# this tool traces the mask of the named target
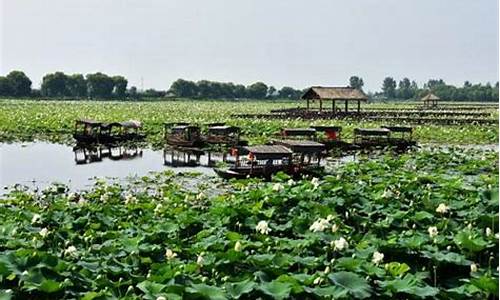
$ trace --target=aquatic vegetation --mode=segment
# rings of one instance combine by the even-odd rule
[[[266,113],[273,109],[297,107],[300,103],[296,101],[281,102],[261,101],[202,101],[176,100],[152,102],[107,102],[85,101],[37,101],[15,100],[0,100],[0,141],[30,141],[34,139],[50,140],[54,142],[73,143],[71,136],[74,128],[74,120],[80,118],[88,118],[106,121],[135,119],[142,121],[150,144],[160,148],[163,144],[163,123],[185,121],[196,123],[201,125],[216,122],[224,122],[241,127],[245,136],[252,143],[266,142],[278,131],[284,127],[306,127],[312,125],[327,125],[332,123],[343,127],[342,134],[344,138],[352,137],[353,129],[357,127],[377,127],[388,122],[341,120],[305,120],[297,119],[275,120],[247,119],[235,118],[230,115],[237,113]],[[459,144],[489,144],[498,143],[498,126],[494,124],[490,125],[438,125],[427,124],[415,126],[414,137],[420,142]],[[403,106],[394,104],[381,104],[375,103],[373,107],[393,108]],[[499,118],[497,113],[494,117]]]
[[[178,184],[178,174],[162,173],[144,177],[127,185],[111,184],[100,180],[93,188],[74,194],[60,185],[37,192],[16,188],[0,200],[0,299],[36,298],[40,299],[71,298],[94,299],[255,299],[259,297],[306,299],[392,299],[396,298],[485,299],[498,293],[498,153],[493,151],[434,149],[348,163],[333,170],[323,178],[311,178],[295,181],[282,174],[277,175],[272,182],[246,180],[224,183],[219,194],[211,191],[217,184],[206,185],[202,191],[189,189]]]

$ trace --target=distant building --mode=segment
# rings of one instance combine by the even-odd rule
[[[430,93],[420,99],[424,102],[424,107],[432,108],[430,107],[437,107],[438,105],[438,103],[441,99],[437,96],[431,92]]]
[[[345,113],[349,112],[348,111],[348,102],[357,102],[357,112],[360,113],[360,105],[361,101],[366,102],[368,99],[367,95],[361,90],[350,87],[329,87],[313,86],[306,90],[304,94],[301,99],[307,100],[307,110],[310,110],[310,100],[319,100],[319,111],[322,112],[323,110],[323,101],[331,101],[331,108],[334,113],[338,112],[342,112],[341,108],[336,106],[336,101],[343,101],[345,105]]]

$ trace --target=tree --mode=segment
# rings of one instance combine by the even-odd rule
[[[67,87],[68,80],[68,76],[61,72],[51,73],[47,74],[43,77],[41,87],[41,91],[42,95],[50,97],[63,97],[69,94]]]
[[[396,85],[396,81],[391,77],[386,77],[383,82],[382,90],[384,95],[388,98],[393,98],[395,97]]]
[[[0,76],[0,96],[11,96],[13,93],[12,86],[10,81],[7,77],[3,76]]]
[[[444,79],[431,79],[427,81],[426,87],[431,90],[439,86],[443,86],[447,84],[442,80]]]
[[[86,78],[87,84],[88,96],[92,98],[111,98],[112,94],[115,84],[112,78],[102,73],[98,72],[93,74],[87,74]]]
[[[280,98],[291,99],[297,99],[301,96],[302,92],[291,87],[285,86],[281,88],[278,93]]]
[[[66,86],[69,97],[70,96],[79,98],[88,96],[87,95],[87,83],[83,75],[81,74],[74,74],[67,77],[67,81]]]
[[[411,88],[411,83],[409,79],[407,78],[402,78],[404,79],[399,82],[399,86],[397,94],[399,98],[406,99],[412,98],[413,96],[413,94]]]
[[[114,96],[121,99],[125,97],[128,82],[127,79],[122,76],[113,76],[112,79],[114,84],[113,91],[114,92],[112,92]]]
[[[32,83],[30,79],[26,76],[24,72],[20,71],[11,71],[6,77],[10,82],[11,87],[12,91],[12,96],[20,97],[29,96],[31,92],[31,85]]]
[[[276,96],[277,89],[273,86],[270,86],[268,89],[267,96],[268,98],[272,98]]]
[[[172,84],[169,90],[169,92],[178,97],[196,97],[198,93],[197,90],[197,86],[194,82],[181,79],[179,79],[172,83]]]
[[[250,98],[259,99],[263,99],[266,97],[268,89],[267,85],[261,82],[257,82],[248,86],[246,89],[247,96]]]
[[[357,76],[351,76],[349,80],[349,86],[353,88],[362,90],[362,88],[364,85],[363,79]]]

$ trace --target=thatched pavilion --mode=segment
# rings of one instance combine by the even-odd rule
[[[357,112],[360,113],[360,105],[361,101],[365,102],[369,99],[361,90],[350,87],[329,87],[313,86],[308,89],[301,98],[307,100],[307,110],[311,109],[310,108],[310,100],[319,100],[319,111],[322,112],[323,110],[323,101],[332,101],[332,110],[334,114],[338,111],[341,111],[341,109],[336,107],[336,101],[344,101],[345,105],[345,113],[349,112],[348,111],[348,102],[357,102]]]
[[[438,105],[438,101],[440,101],[440,98],[431,92],[430,93],[423,97],[422,97],[421,101],[422,100],[424,104],[424,107],[435,107]]]

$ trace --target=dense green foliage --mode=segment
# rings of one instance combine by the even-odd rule
[[[404,77],[398,84],[392,77],[386,77],[383,82],[382,87],[382,93],[376,93],[374,97],[384,96],[387,99],[418,99],[427,94],[431,91],[432,92],[443,100],[448,101],[484,101],[499,102],[499,88],[498,81],[493,87],[490,83],[484,84],[471,84],[470,82],[466,81],[462,87],[457,87],[446,83],[441,79],[431,79],[421,88],[419,88],[416,82]]]
[[[188,191],[181,182],[187,178],[169,173],[152,175],[123,186],[98,182],[94,188],[77,194],[69,193],[60,185],[35,193],[17,187],[0,202],[0,290],[1,299],[53,299],[57,298],[110,299],[217,299],[270,297],[276,299],[350,299],[354,298],[401,299],[485,299],[498,293],[498,156],[496,152],[433,149],[429,151],[411,152],[398,157],[388,156],[350,163],[335,169],[323,179],[293,181],[280,174],[270,183],[243,181],[221,185],[208,182]],[[218,194],[213,194],[214,186],[218,186]]]
[[[196,82],[188,80],[180,79],[173,82],[168,90],[147,89],[140,92],[133,86],[127,89],[128,80],[122,76],[109,76],[99,72],[92,74],[87,74],[85,79],[82,74],[67,75],[62,72],[48,73],[43,78],[40,90],[31,90],[31,81],[22,71],[12,71],[6,77],[0,76],[0,96],[15,97],[31,97],[35,98],[46,97],[79,99],[84,98],[113,99],[133,99],[174,97],[204,99],[299,99],[305,90],[284,86],[279,90],[262,82],[256,82],[247,86],[230,82],[222,82],[202,80]],[[482,84],[472,84],[467,80],[461,88],[447,84],[441,79],[431,79],[420,89],[416,82],[405,77],[397,83],[393,77],[385,77],[381,87],[381,92],[370,93],[368,97],[376,99],[381,98],[396,100],[418,99],[431,91],[444,100],[451,101],[499,101],[499,90],[498,81],[493,87],[490,83]],[[348,85],[355,88],[362,89],[365,81],[359,76],[350,76]]]
[[[266,142],[283,127],[305,127],[315,124],[335,124],[343,127],[342,137],[346,139],[352,137],[353,129],[357,127],[377,127],[386,123],[370,121],[336,120],[304,120],[298,119],[276,120],[243,119],[231,117],[233,113],[267,113],[272,109],[296,107],[299,103],[295,101],[285,102],[250,101],[190,101],[186,100],[176,101],[147,102],[141,103],[135,102],[49,101],[37,101],[3,100],[0,104],[0,140],[4,141],[41,139],[66,142],[71,142],[75,119],[87,118],[105,121],[116,121],[133,119],[142,121],[150,143],[161,148],[163,144],[163,122],[193,122],[201,125],[209,123],[225,121],[232,125],[240,126],[245,136],[253,143]],[[415,126],[414,138],[420,143],[485,144],[491,144],[498,143],[498,128],[497,124],[487,125],[478,125],[470,124],[455,126],[450,126],[426,124]],[[366,107],[390,108],[399,106],[390,104],[374,104]]]

